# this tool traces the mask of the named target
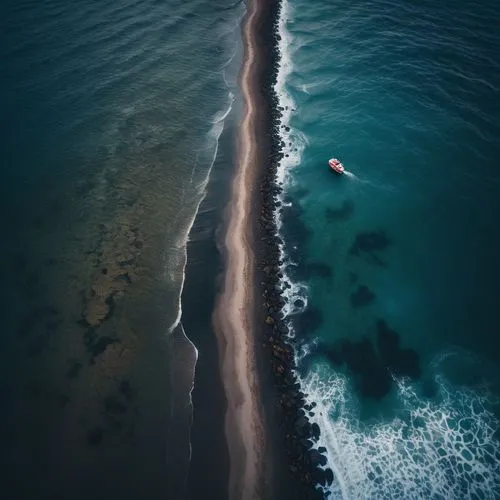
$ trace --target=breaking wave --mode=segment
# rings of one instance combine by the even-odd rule
[[[328,463],[337,478],[330,489],[334,498],[396,498],[400,499],[417,498],[473,498],[492,499],[500,496],[500,444],[495,437],[499,422],[492,410],[496,402],[491,396],[477,394],[473,391],[451,387],[441,375],[436,374],[434,379],[438,387],[438,402],[421,400],[414,386],[403,380],[395,380],[401,409],[397,417],[388,422],[362,424],[354,394],[347,377],[334,373],[327,365],[319,365],[301,381],[309,402],[316,402],[315,414],[311,419],[321,427],[321,444],[327,448]]]
[[[309,420],[317,423],[322,431],[318,446],[325,446],[329,466],[334,471],[335,479],[329,490],[333,498],[354,499],[476,498],[491,499],[500,497],[500,444],[496,435],[499,423],[494,411],[498,402],[487,392],[478,392],[453,385],[441,374],[439,361],[429,367],[430,375],[437,387],[437,392],[432,399],[423,398],[418,392],[419,386],[404,379],[394,379],[395,390],[398,410],[395,417],[387,420],[362,421],[360,404],[350,378],[334,371],[328,364],[314,362],[304,376],[298,378],[308,403],[316,403]],[[279,235],[284,239],[282,209],[290,208],[295,202],[286,195],[294,185],[293,171],[301,162],[308,142],[306,135],[294,127],[295,102],[286,84],[294,71],[292,59],[294,42],[286,24],[293,19],[293,10],[287,0],[282,0],[278,25],[280,60],[275,89],[282,115],[279,129],[284,155],[278,167],[277,182],[283,189],[275,215]],[[306,282],[294,282],[286,271],[296,265],[289,255],[292,249],[284,244],[280,246],[283,297],[287,300],[282,312],[288,320],[308,308],[308,287]],[[315,347],[315,339],[296,348],[296,361],[301,362]],[[290,320],[287,328],[291,338],[296,337]],[[347,173],[353,181],[368,182],[351,173]],[[308,93],[310,87],[301,89]]]

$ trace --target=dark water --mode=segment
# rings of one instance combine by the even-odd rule
[[[0,8],[0,135],[0,228],[3,235],[0,264],[1,358],[2,498],[179,498],[183,493],[190,455],[188,436],[190,420],[189,396],[195,352],[183,334],[179,319],[188,233],[205,190],[226,116],[232,105],[238,59],[239,25],[244,6],[237,2],[124,1],[120,2],[4,1]],[[195,336],[205,327],[188,320],[191,311],[182,311]],[[204,454],[202,437],[193,446],[193,457]],[[214,362],[208,370],[215,384]],[[219,474],[224,475],[224,449]],[[224,405],[219,393],[213,404]]]
[[[283,231],[290,264],[285,268],[293,284],[287,313],[291,314],[304,387],[318,404],[314,418],[321,427],[330,465],[338,476],[331,493],[339,498],[498,498],[500,494],[500,444],[498,437],[500,402],[498,256],[500,248],[498,217],[500,210],[500,115],[499,16],[496,2],[394,2],[389,0],[369,3],[287,0],[282,15],[283,57],[278,88],[290,133],[283,133],[286,143],[292,142],[282,166],[286,203]],[[343,178],[329,174],[327,160],[332,157],[341,158],[348,172]]]
[[[196,365],[196,381],[192,392],[194,412],[194,418],[191,434],[193,448],[189,478],[189,490],[192,498],[227,498],[229,457],[225,433],[226,396],[220,381],[219,349],[216,336],[212,326],[212,315],[215,304],[215,291],[220,288],[223,269],[223,264],[217,243],[220,239],[222,213],[228,203],[234,165],[236,137],[238,124],[240,103],[237,99],[232,113],[225,119],[224,130],[219,140],[218,154],[211,171],[206,197],[200,206],[196,220],[190,233],[188,248],[188,264],[186,270],[186,281],[182,297],[183,309],[188,313],[183,315],[182,322],[191,339],[197,347],[199,354]]]

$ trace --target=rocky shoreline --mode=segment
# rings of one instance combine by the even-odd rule
[[[256,332],[260,337],[256,340],[263,348],[259,354],[263,366],[269,366],[272,372],[264,375],[268,384],[272,381],[271,397],[275,407],[272,411],[273,430],[279,434],[272,439],[285,455],[287,460],[285,476],[288,483],[288,498],[319,500],[327,496],[319,486],[327,486],[334,480],[332,471],[326,467],[325,449],[316,447],[320,432],[319,425],[309,422],[308,416],[314,405],[307,405],[295,373],[294,351],[288,337],[287,323],[281,311],[285,302],[282,293],[282,277],[279,245],[282,241],[277,234],[275,215],[280,208],[279,196],[282,190],[277,184],[277,169],[282,158],[284,145],[280,133],[282,110],[275,88],[280,58],[279,45],[280,38],[277,27],[281,4],[280,0],[262,0],[263,11],[258,36],[263,39],[259,45],[264,48],[262,56],[262,104],[264,108],[262,138],[267,144],[268,157],[263,159],[259,179],[258,190],[255,194],[255,208],[256,218],[254,231],[256,262],[256,301],[258,322],[263,326]]]

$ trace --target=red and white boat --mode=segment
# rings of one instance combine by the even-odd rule
[[[328,161],[329,165],[332,170],[337,173],[340,174],[344,173],[344,169],[345,170],[343,165],[338,159],[334,158],[333,158]]]

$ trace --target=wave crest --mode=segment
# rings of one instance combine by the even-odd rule
[[[366,425],[360,421],[356,403],[353,399],[354,392],[345,376],[333,373],[325,364],[309,373],[302,383],[309,402],[316,402],[315,414],[311,419],[321,427],[321,444],[326,447],[330,467],[334,470],[336,478],[331,490],[334,498],[401,498],[474,498],[495,499],[500,495],[500,442],[495,438],[499,423],[491,407],[499,401],[493,401],[491,396],[479,395],[473,391],[451,388],[442,376],[436,375],[435,380],[439,388],[439,402],[422,400],[417,394],[414,386],[403,380],[396,380],[398,398],[403,410],[390,422]]]

